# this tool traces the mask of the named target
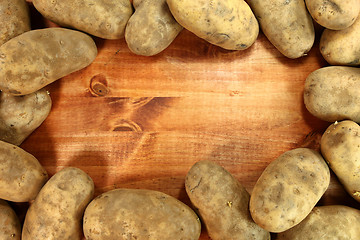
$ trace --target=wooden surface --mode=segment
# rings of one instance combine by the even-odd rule
[[[288,59],[282,56],[261,33],[253,46],[246,51],[227,51],[205,42],[186,30],[181,33],[168,49],[153,57],[136,56],[128,50],[125,40],[103,40],[95,38],[99,52],[95,62],[88,67],[55,82],[47,87],[53,102],[52,110],[45,122],[20,146],[36,157],[51,175],[68,166],[78,167],[90,175],[96,184],[96,195],[115,188],[143,188],[162,191],[190,204],[184,189],[184,179],[187,172],[195,162],[205,159],[214,161],[226,168],[251,192],[256,181],[267,165],[285,151],[299,147],[319,148],[319,138],[329,124],[310,115],[303,104],[303,92],[304,82],[308,74],[326,64],[318,50],[319,28],[316,43],[308,56],[295,60]],[[319,204],[343,204],[359,207],[344,191],[336,179],[332,177],[331,185]],[[39,20],[34,23],[34,28],[54,26],[48,22]],[[210,239],[204,231],[201,240]]]

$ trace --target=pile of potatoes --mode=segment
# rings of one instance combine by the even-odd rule
[[[356,201],[360,202],[360,125],[360,68],[360,31],[360,0],[221,0],[196,1],[188,0],[97,0],[33,0],[32,4],[44,17],[63,27],[31,30],[29,10],[29,4],[23,0],[0,0],[0,18],[3,25],[0,31],[0,240],[82,239],[83,234],[87,240],[126,239],[199,239],[203,222],[212,240],[241,239],[271,239],[271,232],[278,239],[360,239],[360,210],[344,206],[315,206],[329,186],[331,168],[347,191]],[[130,50],[137,55],[151,56],[165,50],[184,28],[210,43],[229,50],[244,50],[252,46],[258,36],[260,28],[272,44],[286,57],[295,59],[306,55],[314,45],[315,35],[313,20],[325,28],[320,39],[320,53],[331,66],[316,70],[305,80],[304,103],[310,113],[319,118],[332,123],[321,138],[321,153],[307,148],[292,149],[282,154],[266,168],[256,183],[250,195],[237,179],[217,163],[204,160],[194,163],[185,178],[185,188],[192,204],[191,208],[175,198],[160,192],[142,189],[117,189],[101,194],[94,199],[94,184],[91,178],[80,169],[69,167],[58,172],[49,179],[46,171],[34,156],[18,147],[46,119],[51,109],[51,98],[45,86],[92,63],[97,55],[97,47],[91,35],[106,39],[119,39],[124,38]],[[31,202],[23,225],[7,202]]]

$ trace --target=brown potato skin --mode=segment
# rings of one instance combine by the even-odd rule
[[[192,203],[196,209],[205,225],[208,233],[212,240],[217,240],[234,239],[241,240],[256,239],[266,240],[270,239],[270,233],[258,226],[252,219],[250,215],[249,206],[250,195],[246,190],[230,173],[220,166],[215,163],[208,161],[201,161],[194,164],[188,173],[185,180],[185,185],[186,191]]]
[[[21,225],[19,220],[16,214],[13,210],[7,203],[7,202],[1,199],[0,200],[0,239],[3,240],[20,240],[21,234]]]

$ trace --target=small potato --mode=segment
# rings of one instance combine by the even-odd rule
[[[315,39],[315,33],[312,19],[307,10],[305,5],[304,0],[253,0],[248,1],[250,6],[254,12],[260,24],[262,30],[271,43],[284,55],[289,58],[295,59],[306,55],[312,47]]]
[[[183,27],[192,32],[199,37],[213,44],[229,50],[243,50],[249,48],[255,41],[258,35],[259,29],[258,23],[248,4],[243,0],[218,0],[204,1],[182,0],[167,0],[168,5],[174,17]]]
[[[201,228],[200,222],[196,214],[189,207],[178,200],[166,194],[155,191],[139,189],[116,189],[111,191],[104,193],[93,200],[88,206],[85,211],[83,225],[84,233],[86,240],[127,240],[131,239],[152,240],[195,240],[199,239]]]
[[[135,13],[130,18],[127,24],[125,32],[125,39],[130,50],[134,53],[139,55],[150,56],[157,54],[167,48],[181,31],[183,29],[181,25],[178,24],[172,15],[165,0],[134,0],[133,4],[135,8]]]
[[[360,70],[359,68],[340,66],[331,66],[319,69],[311,73],[306,79],[304,91],[304,103],[309,112],[318,118],[326,121],[333,122],[348,119],[358,122],[360,122]]]
[[[3,240],[20,240],[21,234],[21,227],[20,222],[16,214],[13,210],[5,201],[0,199],[0,239]]]
[[[356,200],[360,203],[360,160],[360,128],[358,124],[352,121],[347,120],[340,122],[336,122],[328,127],[321,139],[321,151],[325,159],[340,181],[344,186],[347,192]]]
[[[346,29],[337,31],[326,29],[323,32],[320,41],[320,51],[322,55],[329,64],[333,65],[360,66],[360,42],[359,38],[360,34],[360,17],[358,17],[354,24],[347,28]]]
[[[81,224],[84,211],[87,205],[92,199],[94,192],[94,185],[92,179],[84,172],[79,169],[70,167],[62,170],[55,174],[44,186],[29,209],[26,215],[22,233],[22,240],[33,240],[37,239],[58,240],[78,240],[82,239],[82,235]]]
[[[74,28],[88,33],[95,36],[106,39],[118,39],[123,37],[126,24],[133,12],[131,4],[129,0],[50,0],[32,0],[35,7],[43,16],[60,25],[66,27]]]
[[[86,67],[94,60],[97,54],[97,48],[92,38],[85,34],[77,31],[60,28],[48,28],[46,29],[34,30],[26,32],[8,41],[0,47],[0,89],[5,92],[15,95],[23,95],[32,93],[57,80],[71,73]]]
[[[341,30],[350,27],[355,21],[359,14],[360,8],[360,0],[305,0],[308,9],[311,15],[315,21],[324,27],[328,29],[335,30]]]
[[[360,239],[360,211],[356,209],[345,206],[337,205],[330,206],[315,207],[309,215],[300,223],[296,226],[282,233],[278,234],[276,240],[324,240],[322,239],[330,240],[355,240]]]
[[[1,24],[0,33],[0,46],[9,40],[31,29],[30,22],[30,16],[28,6],[25,0],[0,0],[0,20]]]
[[[209,161],[200,161],[193,166],[188,173],[185,180],[186,191],[192,203],[199,213],[203,222],[206,226],[209,236],[214,240],[234,239],[239,240],[266,240],[270,239],[270,233],[258,226],[252,219],[250,215],[249,206],[250,195],[246,190],[232,175],[219,165]]]
[[[40,90],[31,94],[23,96],[15,96],[6,93],[0,92],[0,140],[16,145],[20,145],[36,128],[38,128],[50,113],[52,103],[49,95],[45,89]]]
[[[323,195],[329,185],[330,179],[330,171],[325,161],[319,153],[310,149],[304,148],[298,148],[286,152],[269,164],[260,177],[254,187],[250,200],[250,211],[253,219],[258,225],[271,232],[282,232],[287,230],[301,222],[310,212]]]
[[[47,173],[35,157],[18,147],[14,145],[1,141],[0,142],[0,198],[10,201],[17,202],[27,202],[35,199],[40,190],[47,180],[48,178]]]

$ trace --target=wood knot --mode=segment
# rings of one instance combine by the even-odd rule
[[[141,132],[142,130],[140,126],[136,123],[131,120],[121,119],[116,125],[113,129],[113,131],[128,131]]]
[[[93,96],[104,96],[108,95],[109,92],[108,85],[106,78],[103,74],[99,74],[94,76],[93,76],[90,81],[90,85],[89,87],[90,91]]]

